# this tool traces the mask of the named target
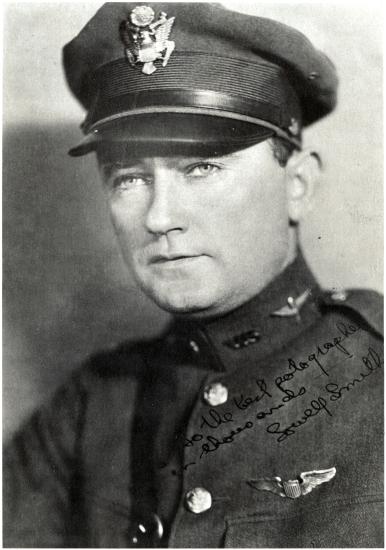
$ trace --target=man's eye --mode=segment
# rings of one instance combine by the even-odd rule
[[[150,180],[144,176],[135,174],[123,174],[111,178],[111,186],[113,189],[122,190],[129,189],[140,186],[149,184]]]
[[[216,165],[209,163],[201,163],[190,167],[187,171],[187,175],[191,177],[205,177],[213,175],[220,170],[220,167]]]

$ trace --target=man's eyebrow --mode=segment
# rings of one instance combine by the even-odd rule
[[[228,159],[237,160],[241,158],[241,153],[238,151],[230,153],[223,155],[219,155],[215,158],[221,158]]]
[[[241,158],[240,152],[235,152],[226,154],[220,153],[214,153],[210,152],[206,155],[202,154],[203,155],[181,156],[181,161],[185,162],[190,161],[206,161],[214,159],[221,160],[221,159],[226,160],[237,160]]]
[[[137,167],[142,164],[147,160],[142,157],[109,158],[105,157],[106,158],[101,157],[99,160],[99,164],[105,175],[109,175],[115,169],[125,169]],[[235,151],[235,152],[223,154],[223,153],[210,152],[206,155],[191,155],[187,156],[183,155],[175,155],[180,158],[180,162],[186,163],[187,162],[195,162],[212,160],[239,160],[242,156],[239,151]]]
[[[102,165],[117,166],[119,167],[124,166],[124,167],[133,165],[138,164],[142,161],[138,158],[126,158],[122,159],[116,158],[117,159],[111,158],[102,158],[100,161]]]
[[[105,174],[110,174],[115,169],[122,169],[134,167],[140,165],[140,160],[136,159],[112,160],[114,159],[101,159],[99,162],[100,167]]]

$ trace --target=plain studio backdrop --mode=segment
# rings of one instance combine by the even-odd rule
[[[4,235],[4,362],[4,431],[7,438],[34,408],[48,397],[91,352],[114,345],[125,339],[153,335],[163,327],[169,318],[139,293],[126,272],[111,227],[93,154],[76,160],[67,156],[67,150],[81,138],[79,125],[85,115],[70,94],[63,77],[61,63],[61,47],[76,35],[101,3],[9,3],[5,9],[4,65],[4,169],[3,173]],[[333,59],[340,77],[339,106],[335,112],[306,133],[306,143],[316,147],[324,161],[324,170],[314,209],[300,229],[305,255],[323,287],[364,287],[382,290],[383,243],[382,142],[382,11],[381,3],[341,4],[290,3],[278,4],[254,2],[225,2],[228,7],[252,14],[273,18],[298,28]]]

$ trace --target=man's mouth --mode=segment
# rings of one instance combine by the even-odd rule
[[[151,264],[172,264],[176,265],[180,263],[183,263],[200,258],[203,255],[198,255],[179,253],[174,253],[172,254],[156,255],[151,258],[150,261]]]

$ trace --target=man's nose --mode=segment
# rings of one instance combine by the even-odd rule
[[[184,231],[186,228],[186,212],[182,205],[181,195],[181,185],[178,184],[176,176],[168,170],[162,170],[153,175],[153,180],[152,193],[145,221],[146,227],[149,232],[155,234],[166,234],[172,231]]]

